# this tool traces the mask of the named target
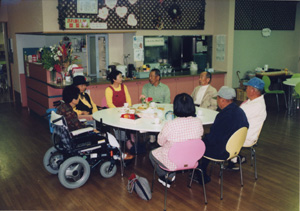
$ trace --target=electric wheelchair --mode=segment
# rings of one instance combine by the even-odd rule
[[[70,132],[69,131],[64,117],[53,112],[52,110],[50,120],[51,126],[53,130],[51,139],[53,143],[52,147],[48,149],[44,156],[43,161],[44,166],[47,171],[52,174],[58,174],[59,181],[65,188],[72,189],[78,188],[85,184],[90,175],[90,171],[97,166],[100,166],[100,173],[102,177],[109,178],[115,175],[117,170],[116,162],[119,160],[123,161],[121,154],[120,145],[114,136],[107,132],[101,133],[95,133],[93,127],[84,128]]]

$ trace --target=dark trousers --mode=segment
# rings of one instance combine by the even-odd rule
[[[160,161],[153,156],[152,151],[149,154],[149,158],[159,177],[165,177],[165,175],[169,172],[159,167],[161,166],[165,168],[166,168]],[[174,172],[173,172],[169,174],[169,178],[171,178],[177,174]]]

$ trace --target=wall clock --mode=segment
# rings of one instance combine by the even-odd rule
[[[262,29],[262,36],[265,37],[269,37],[271,34],[271,29],[269,28],[266,28]]]

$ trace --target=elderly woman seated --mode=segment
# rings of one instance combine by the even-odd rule
[[[175,168],[174,164],[170,161],[168,157],[168,153],[173,144],[177,142],[184,142],[190,139],[201,139],[203,134],[203,128],[201,120],[195,116],[195,106],[192,97],[185,93],[183,93],[176,96],[174,100],[173,107],[174,113],[177,117],[175,119],[168,122],[164,125],[161,131],[158,136],[158,143],[160,147],[151,151],[149,155],[150,160],[153,166],[156,167],[156,171],[159,177],[158,181],[165,186],[169,187],[171,182],[175,181],[175,172],[170,174],[168,179],[166,182],[165,176],[167,173],[166,171],[159,167],[160,166],[171,170]]]
[[[86,89],[89,84],[86,80],[84,76],[83,76],[80,75],[73,78],[73,86],[76,86],[80,91],[79,101],[78,104],[74,107],[74,111],[78,114],[79,119],[83,118],[87,120],[93,120],[92,115],[94,112],[98,111],[98,107],[97,106],[93,101],[91,97],[87,92],[86,94]]]

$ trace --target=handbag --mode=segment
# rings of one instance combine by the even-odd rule
[[[140,197],[144,200],[150,200],[152,197],[152,195],[148,180],[146,178],[142,177],[139,176],[133,173],[132,173],[130,177],[128,178],[128,182],[127,189],[129,193],[132,193],[133,191],[134,190],[137,194]]]

